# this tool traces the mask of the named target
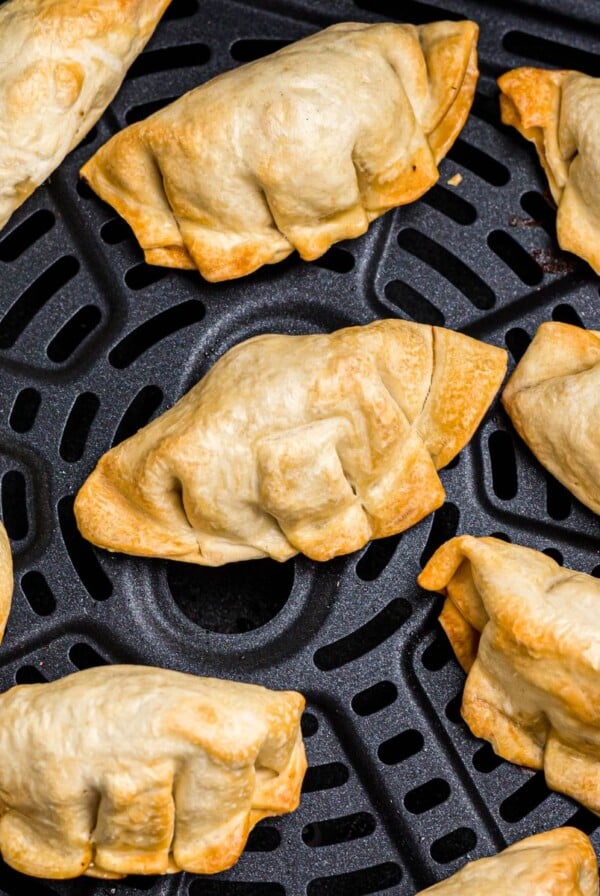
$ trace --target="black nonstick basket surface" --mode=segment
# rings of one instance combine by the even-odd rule
[[[0,233],[1,506],[15,555],[15,601],[0,656],[0,687],[52,679],[101,663],[143,663],[304,691],[309,702],[303,725],[310,765],[299,811],[258,825],[238,866],[216,877],[129,878],[123,881],[34,881],[0,865],[0,893],[6,896],[136,896],[361,896],[377,892],[405,896],[453,873],[465,861],[493,853],[524,836],[565,823],[581,827],[600,849],[599,818],[546,788],[543,776],[509,765],[469,733],[458,712],[464,678],[436,621],[441,599],[418,590],[414,578],[437,546],[456,533],[495,534],[545,551],[566,565],[600,576],[600,530],[597,519],[545,472],[519,440],[496,402],[473,441],[441,476],[448,494],[443,507],[408,532],[370,544],[357,554],[319,565],[300,557],[281,565],[266,560],[213,570],[98,552],[79,537],[72,514],[73,497],[100,454],[170,406],[233,344],[261,332],[309,333],[391,316],[451,327],[508,349],[513,366],[542,321],[553,319],[600,330],[599,280],[586,264],[556,248],[553,210],[532,147],[499,122],[496,76],[523,63],[576,69],[600,76],[600,5],[591,0],[523,0],[519,3],[327,0],[175,0],[99,125]],[[338,20],[419,22],[466,17],[479,21],[481,78],[470,120],[441,167],[441,181],[417,203],[385,215],[359,240],[340,244],[311,265],[294,258],[242,280],[213,286],[196,275],[146,265],[128,227],[78,180],[78,168],[111,134],[220,72],[265,54]]]

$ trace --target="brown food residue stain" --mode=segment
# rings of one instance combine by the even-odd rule
[[[509,219],[508,223],[510,227],[530,227],[541,226],[540,222],[534,219],[530,218],[522,218],[518,216],[513,216]]]
[[[568,273],[576,270],[576,263],[567,256],[557,256],[547,249],[534,249],[531,254],[533,258],[545,273]]]

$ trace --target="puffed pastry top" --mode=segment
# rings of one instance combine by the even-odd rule
[[[282,562],[300,551],[318,561],[360,549],[368,540],[404,531],[443,503],[445,493],[437,473],[465,446],[497,392],[506,368],[506,351],[449,330],[397,320],[380,320],[366,326],[342,329],[330,335],[287,336],[270,334],[253,338],[226,352],[202,380],[171,409],[103,456],[77,495],[74,509],[81,534],[99,546],[134,554],[175,559],[209,566],[268,556]]]
[[[34,876],[61,879],[83,875],[110,879],[128,874],[162,874],[185,870],[206,875],[229,868],[240,856],[252,827],[264,817],[291,811],[297,807],[306,762],[299,724],[305,701],[301,694],[141,666],[109,666],[90,669],[51,683],[16,686],[0,697],[0,850],[5,861],[17,870]]]
[[[278,262],[297,249],[303,259],[317,259],[336,241],[364,234],[370,222],[392,208],[415,200],[438,180],[437,166],[463,127],[473,100],[478,75],[476,51],[477,24],[467,21],[420,25],[341,23],[328,28],[272,54],[214,78],[148,118],[116,134],[81,170],[83,178],[130,223],[149,263],[178,268],[197,268],[208,281],[238,278],[266,264]]]

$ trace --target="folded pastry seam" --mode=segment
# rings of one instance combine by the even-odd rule
[[[17,686],[0,696],[2,766],[0,770],[0,850],[5,861],[21,873],[60,880],[81,875],[110,879],[130,874],[165,874],[183,870],[206,875],[224,870],[237,862],[252,827],[262,818],[295,810],[307,764],[299,725],[305,701],[300,694],[141,666],[109,666],[85,670],[51,683]]]
[[[548,786],[575,798],[592,811],[600,813],[600,783],[597,776],[600,757],[600,727],[598,723],[598,683],[600,675],[600,627],[597,620],[600,603],[600,581],[593,576],[562,568],[548,555],[495,538],[460,535],[439,547],[417,579],[423,589],[441,591],[447,598],[440,620],[467,675],[461,713],[474,734],[489,741],[498,755],[517,764],[544,770]]]
[[[364,234],[370,222],[388,210],[419,198],[438,178],[437,165],[459,134],[472,103],[478,75],[476,50],[477,24],[467,21],[420,25],[340,23],[203,84],[167,107],[116,134],[81,168],[81,176],[131,225],[149,263],[184,268],[197,267],[205,280],[216,281],[241,277],[266,264],[277,263],[296,249],[302,258],[312,261],[325,253],[334,242]]]
[[[515,428],[542,465],[594,513],[600,514],[600,333],[560,322],[547,322],[542,324],[508,381],[502,395],[502,402]]]
[[[323,335],[300,336],[264,335],[245,341],[223,355],[207,375],[167,412],[103,456],[76,496],[75,515],[81,533],[98,546],[144,556],[157,556],[212,566],[267,556],[282,561],[300,552],[320,562],[362,548],[368,540],[402,532],[442,504],[445,494],[437,471],[451,461],[470,439],[497,392],[506,370],[506,352],[455,332],[399,320],[384,320]]]

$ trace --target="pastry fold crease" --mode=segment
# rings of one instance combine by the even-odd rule
[[[559,245],[586,260],[596,272],[600,274],[600,80],[574,71],[562,71],[523,67],[507,72],[499,78],[501,113],[503,123],[513,126],[528,140],[534,143],[558,209],[557,218],[557,234]]]
[[[600,515],[600,333],[557,322],[548,322],[541,325],[504,389],[502,401],[517,431],[543,466],[581,501],[596,513]]]
[[[230,867],[240,856],[252,827],[264,817],[289,812],[297,807],[306,763],[299,725],[305,699],[293,691],[275,692],[256,686],[140,666],[111,666],[85,670],[49,684],[16,686],[0,697],[0,850],[5,861],[17,870],[38,877],[61,879],[83,875],[113,879],[129,874],[164,874],[183,870],[209,875]]]
[[[140,555],[165,557],[210,566],[266,556],[282,561],[299,552],[319,561],[362,548],[367,541],[405,530],[441,505],[445,495],[438,473],[469,441],[500,386],[506,367],[506,352],[449,330],[395,320],[385,320],[324,335],[288,336],[269,334],[250,339],[227,352],[200,382],[166,413],[102,457],[76,497],[75,514],[82,535],[101,547]]]
[[[130,224],[150,264],[197,269],[210,282],[245,276],[265,264],[277,263],[296,249],[304,260],[318,259],[334,242],[364,234],[370,222],[390,209],[418,199],[438,178],[437,166],[461,131],[472,103],[478,75],[476,51],[477,24],[467,21],[413,25],[341,23],[297,42],[269,56],[219,76],[188,93],[169,106],[118,133],[87,162],[80,174]]]
[[[596,856],[592,844],[587,836],[575,828],[563,827],[529,837],[514,844],[497,855],[470,862],[450,878],[422,891],[420,896],[499,896],[598,896],[598,873]]]
[[[549,787],[577,799],[590,810],[600,813],[600,581],[593,576],[563,568],[546,554],[491,537],[477,538],[465,534],[449,541],[437,550],[417,579],[424,589],[443,592],[446,598],[440,621],[467,676],[461,712],[474,735],[488,740],[497,754],[517,764],[543,770]]]

